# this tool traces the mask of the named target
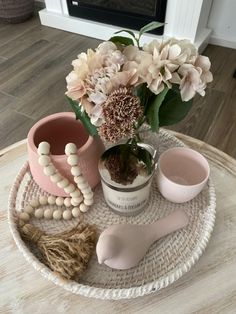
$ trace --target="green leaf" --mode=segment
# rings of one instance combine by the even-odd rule
[[[156,132],[159,128],[159,110],[166,95],[169,90],[168,87],[165,87],[163,91],[156,96],[153,101],[148,105],[146,115],[148,124],[150,125],[152,131]]]
[[[144,84],[140,84],[135,90],[135,95],[140,98],[141,105],[145,108],[148,102],[150,97],[153,95],[152,93],[145,83]],[[145,109],[144,110],[145,112]]]
[[[166,24],[164,23],[163,23],[152,21],[154,22],[151,22],[140,29],[139,35],[139,39],[142,35],[143,34],[147,32],[163,26],[164,25]]]
[[[85,128],[91,136],[97,135],[97,128],[92,124],[88,115],[85,111],[82,111],[80,105],[75,101],[70,98],[71,97],[66,96],[66,97],[70,104],[72,108],[76,115],[76,119],[79,119],[83,124]]]
[[[174,85],[169,91],[166,96],[159,110],[159,121],[160,127],[174,124],[182,120],[188,113],[192,106],[192,99],[186,102],[182,101],[180,93],[179,86]]]
[[[101,157],[102,160],[106,160],[109,156],[114,155],[119,155],[120,153],[120,149],[119,145],[115,145],[117,146],[114,146],[104,151]]]
[[[148,172],[148,174],[150,174],[152,170],[152,157],[149,152],[145,149],[141,148],[138,149],[138,154],[137,158],[142,161],[143,161],[143,162],[146,166],[146,168]]]
[[[108,40],[116,44],[118,44],[116,43],[120,44],[127,46],[130,45],[134,45],[134,43],[132,39],[128,37],[118,36],[114,36],[112,37]]]
[[[135,38],[135,33],[129,30],[125,29],[121,30],[120,30],[114,33],[114,34],[118,34],[122,32],[125,32],[129,34],[134,38]]]

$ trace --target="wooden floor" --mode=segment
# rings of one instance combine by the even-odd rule
[[[38,16],[22,24],[12,25],[0,24],[0,149],[26,137],[29,129],[38,119],[55,112],[71,111],[64,97],[65,87],[65,77],[71,70],[71,61],[81,52],[90,47],[94,48],[99,44],[98,40],[46,27],[40,25]],[[200,139],[215,146],[236,158],[236,79],[231,78],[236,66],[236,50],[209,45],[204,53],[211,58],[214,81],[209,88],[205,97],[195,97],[194,105],[189,115],[184,121],[172,128],[173,129]]]

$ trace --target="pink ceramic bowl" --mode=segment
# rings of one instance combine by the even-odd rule
[[[84,128],[81,122],[75,119],[75,114],[71,112],[65,112],[61,113],[57,113],[46,117],[37,122],[30,130],[28,134],[28,154],[30,169],[33,177],[36,182],[42,189],[51,194],[58,196],[69,196],[62,189],[58,188],[56,184],[51,182],[49,177],[44,175],[42,167],[38,163],[38,157],[37,148],[40,142],[45,141],[49,142],[51,146],[51,158],[53,163],[62,175],[66,177],[69,181],[74,182],[73,177],[70,172],[70,167],[67,163],[67,157],[64,152],[65,145],[70,142],[74,143],[78,146],[79,165],[86,180],[87,180],[91,187],[95,187],[100,181],[100,176],[98,170],[98,162],[101,155],[104,151],[104,146],[101,140],[97,137],[91,137]]]
[[[175,203],[181,203],[186,202],[192,199],[200,193],[204,187],[209,177],[210,170],[209,165],[207,161],[201,154],[194,150],[187,148],[177,147],[179,148],[172,148],[167,150],[160,156],[158,164],[158,178],[157,176],[159,190],[162,195],[168,200]]]

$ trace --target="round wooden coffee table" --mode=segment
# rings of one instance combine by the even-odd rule
[[[17,173],[27,158],[26,141],[24,140],[0,151],[0,197],[1,201],[0,214],[0,229],[1,233],[0,248],[0,313],[13,313],[95,313],[179,313],[235,313],[236,305],[236,202],[236,160],[215,148],[200,141],[178,133],[171,132],[190,147],[199,151],[205,155],[210,163],[212,177],[216,188],[217,204],[217,213],[215,227],[205,253],[191,270],[173,284],[158,292],[147,296],[129,300],[107,301],[87,298],[70,293],[46,280],[27,263],[22,255],[18,250],[10,233],[7,220],[8,194]]]

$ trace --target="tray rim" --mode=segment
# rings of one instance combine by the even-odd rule
[[[166,287],[174,282],[188,272],[191,268],[198,260],[203,253],[207,245],[214,227],[216,212],[216,198],[214,185],[210,177],[209,182],[209,197],[208,212],[211,218],[201,234],[198,245],[192,252],[191,256],[177,268],[167,274],[167,275],[145,284],[141,286],[136,286],[128,288],[117,288],[113,289],[109,288],[103,288],[86,285],[70,280],[64,279],[53,273],[47,266],[40,262],[28,248],[25,243],[21,238],[17,228],[17,224],[14,217],[15,203],[22,176],[27,172],[28,166],[28,161],[26,161],[21,169],[18,173],[10,191],[8,202],[8,221],[11,233],[18,248],[23,255],[27,262],[33,266],[35,270],[39,271],[43,277],[62,287],[66,290],[79,295],[100,299],[113,300],[134,298],[159,291],[161,289]],[[163,130],[160,131],[167,137],[174,138],[176,142],[183,146],[183,142],[178,139],[173,135]]]

